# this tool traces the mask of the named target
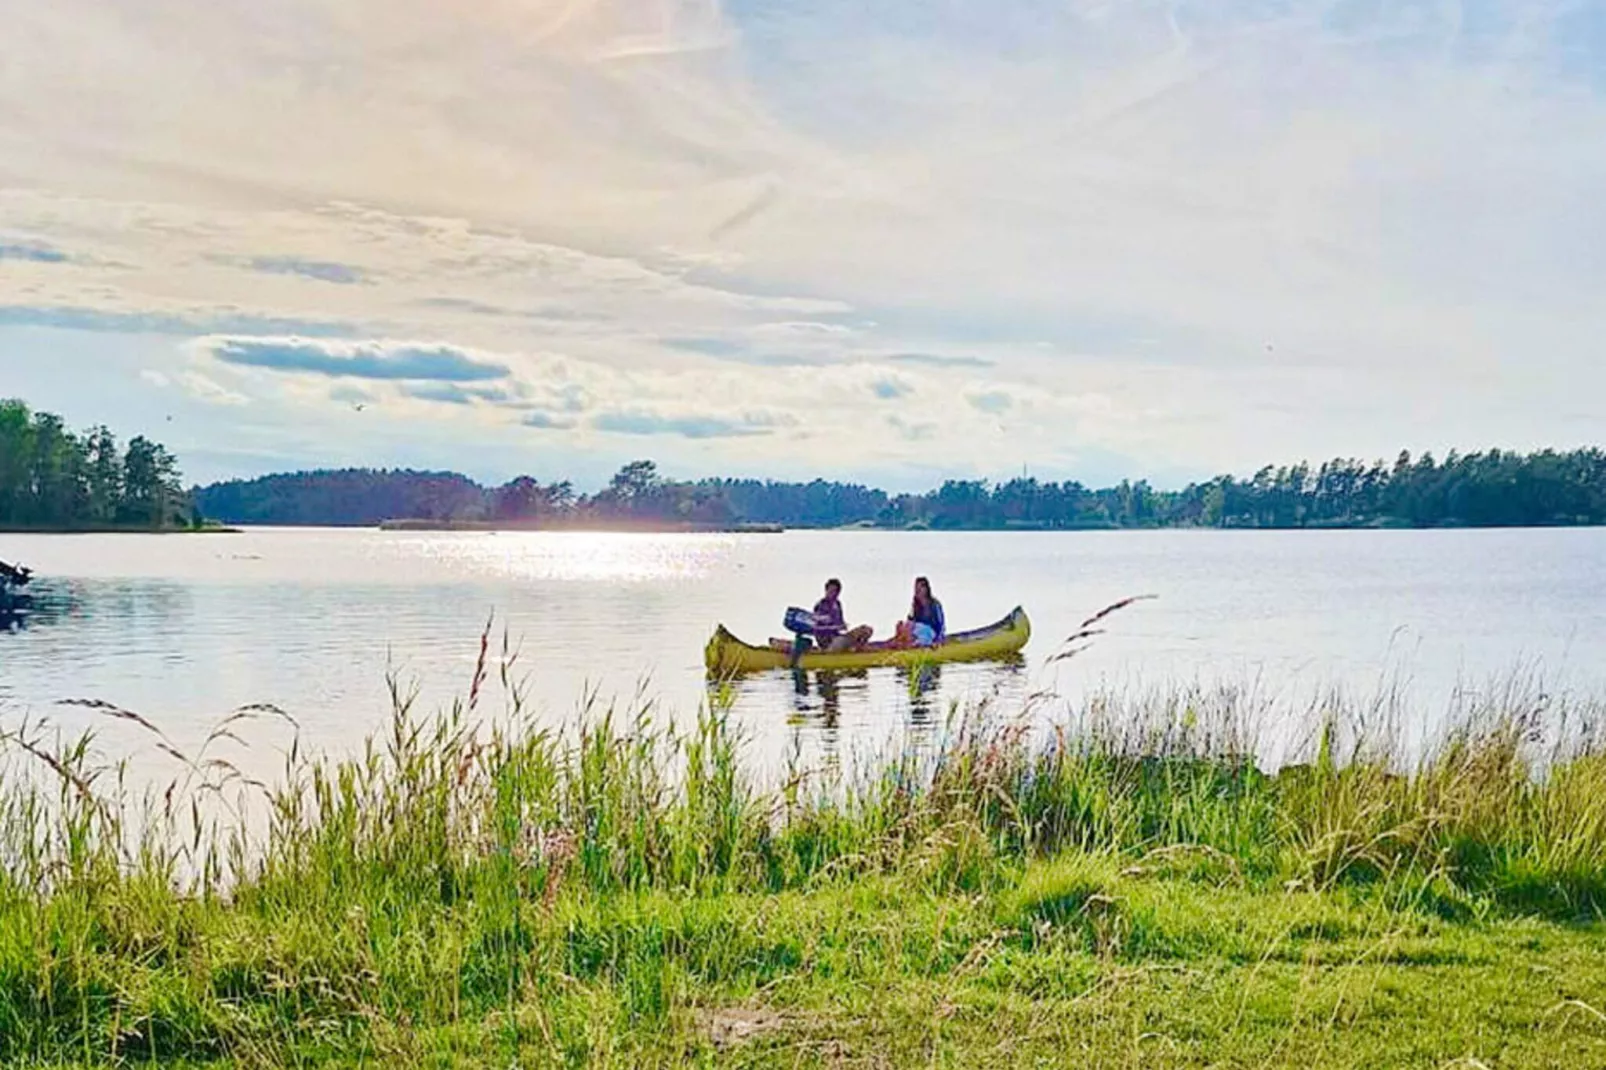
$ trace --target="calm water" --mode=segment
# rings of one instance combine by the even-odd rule
[[[0,634],[0,720],[41,715],[70,728],[92,716],[57,704],[64,699],[99,698],[144,713],[182,742],[196,740],[227,711],[246,703],[275,703],[300,719],[304,741],[325,748],[351,747],[384,722],[386,668],[417,681],[426,705],[466,691],[484,623],[492,613],[523,651],[519,669],[544,715],[563,721],[587,688],[626,699],[644,686],[671,716],[691,718],[706,695],[700,653],[717,621],[755,642],[774,634],[787,604],[811,604],[829,574],[843,577],[848,616],[885,632],[905,610],[912,576],[929,573],[956,629],[984,624],[1023,603],[1037,628],[1024,666],[945,667],[936,679],[917,681],[890,669],[824,683],[779,673],[746,680],[737,691],[736,714],[750,731],[757,760],[776,760],[794,746],[812,754],[883,745],[895,735],[929,731],[953,700],[1016,699],[1047,688],[1069,696],[1102,683],[1130,686],[1175,681],[1258,681],[1261,691],[1296,696],[1333,683],[1370,691],[1384,676],[1404,676],[1428,719],[1456,687],[1524,664],[1575,690],[1606,691],[1606,530],[1250,533],[1178,532],[995,534],[792,533],[781,536],[610,536],[563,534],[394,534],[369,531],[258,530],[232,537],[0,536],[0,557],[33,565],[52,608],[21,633]],[[1159,595],[1117,616],[1093,650],[1067,665],[1044,665],[1079,621],[1118,598]],[[139,740],[103,723],[111,743],[133,747]]]

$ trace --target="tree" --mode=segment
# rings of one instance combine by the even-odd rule
[[[1209,485],[1203,493],[1200,521],[1204,526],[1215,527],[1223,526],[1226,515],[1225,510],[1227,497],[1224,485],[1229,479],[1225,478]]]
[[[123,465],[123,494],[120,518],[126,524],[159,528],[172,526],[185,520],[187,511],[183,507],[183,492],[175,458],[162,446],[141,435],[129,442]]]
[[[985,525],[991,499],[987,484],[983,481],[948,480],[936,493],[931,512],[931,526],[939,528],[959,528]]]
[[[655,463],[649,460],[638,460],[625,465],[611,480],[609,489],[615,499],[628,510],[633,506],[649,499],[661,486],[662,482]]]
[[[27,521],[26,514],[32,504],[34,447],[32,415],[26,405],[17,400],[0,400],[0,524],[19,524]]]
[[[115,437],[104,425],[90,431],[87,440],[87,507],[90,524],[109,525],[115,522],[123,495],[123,464]]]
[[[145,438],[136,439],[126,454],[120,454],[113,434],[102,426],[81,435],[73,434],[57,414],[32,412],[21,400],[0,400],[0,526],[71,530],[125,524],[141,527],[163,528],[190,521],[190,507],[180,484],[177,462],[164,447]]]
[[[549,521],[562,516],[572,509],[574,502],[573,487],[567,481],[546,486],[527,476],[521,476],[498,489],[494,494],[493,514],[496,519],[506,521]]]
[[[61,418],[53,414],[39,413],[34,416],[32,433],[33,451],[32,478],[33,504],[27,521],[43,527],[58,527],[72,524],[84,514],[87,489],[84,482],[85,461],[79,442],[67,431]]]

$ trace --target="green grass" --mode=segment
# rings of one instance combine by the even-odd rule
[[[1606,1066],[1606,760],[1592,707],[1569,707],[1518,685],[1469,702],[1439,745],[1408,763],[1373,709],[1332,703],[1316,710],[1306,759],[1273,775],[1251,760],[1260,710],[1230,692],[1111,697],[1089,704],[1046,740],[998,716],[956,720],[942,745],[834,776],[791,774],[777,787],[753,781],[718,704],[688,733],[597,709],[570,735],[537,730],[505,673],[506,710],[483,720],[484,662],[467,701],[437,716],[417,716],[400,693],[388,732],[351,759],[290,756],[276,786],[252,786],[208,749],[183,757],[173,789],[130,798],[122,766],[99,762],[92,737],[48,748],[37,726],[10,732],[0,773],[0,1065],[835,1066]],[[220,726],[215,744],[278,712],[256,708]]]

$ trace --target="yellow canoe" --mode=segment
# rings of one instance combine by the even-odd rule
[[[1017,607],[1008,617],[988,627],[949,636],[940,646],[925,648],[896,648],[873,643],[864,648],[840,652],[811,651],[804,654],[797,668],[805,670],[852,670],[879,667],[1007,659],[1021,652],[1031,637],[1031,624],[1024,610]],[[770,646],[754,646],[740,641],[721,624],[705,648],[705,663],[710,675],[725,676],[791,667],[790,641],[772,640]]]

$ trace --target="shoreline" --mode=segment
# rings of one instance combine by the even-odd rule
[[[165,531],[119,528],[97,529],[0,529],[0,535],[81,534],[238,534],[255,529],[304,530],[368,530],[394,532],[555,533],[598,534],[773,534],[818,533],[945,534],[1106,534],[1176,532],[1212,533],[1455,532],[1601,530],[1606,524],[1432,525],[1379,524],[1279,526],[1208,525],[1058,526],[882,526],[869,523],[811,526],[762,523],[721,525],[692,525],[597,523],[552,524],[480,521],[443,521],[400,519],[371,523],[345,524],[335,523],[233,522],[196,531],[177,529]]]
[[[483,521],[441,521],[410,519],[386,520],[377,525],[377,530],[391,532],[575,533],[582,534],[783,534],[787,529],[780,525],[760,524],[717,525],[642,523],[571,523],[553,524]]]
[[[198,528],[174,528],[156,529],[144,527],[112,526],[68,527],[10,527],[0,526],[0,536],[73,535],[207,535],[242,534],[243,528],[227,525],[208,525]]]

